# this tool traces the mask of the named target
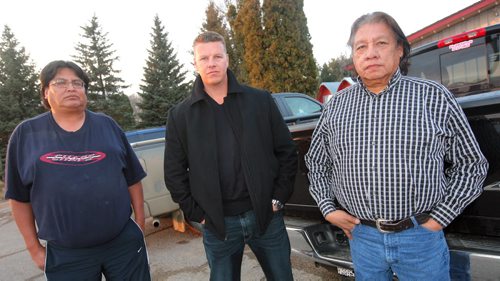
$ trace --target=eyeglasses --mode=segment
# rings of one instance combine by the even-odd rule
[[[66,89],[69,87],[70,83],[74,89],[80,89],[84,88],[85,84],[83,81],[79,80],[71,80],[71,81],[64,79],[57,79],[50,83],[50,85],[52,85],[59,89]]]

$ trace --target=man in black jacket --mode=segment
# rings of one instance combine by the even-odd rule
[[[249,245],[259,261],[268,280],[292,280],[290,257],[290,245],[283,220],[282,207],[292,194],[297,165],[297,152],[286,125],[270,93],[239,84],[228,66],[228,57],[223,36],[214,32],[203,32],[194,41],[194,62],[198,75],[191,96],[177,105],[169,112],[164,163],[165,181],[174,201],[178,203],[188,219],[202,224],[204,245],[211,272],[211,280],[240,280],[241,262],[245,244]]]

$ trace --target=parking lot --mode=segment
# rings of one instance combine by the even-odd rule
[[[146,238],[153,280],[209,280],[209,269],[203,248],[201,235],[188,229],[183,233],[174,231],[170,218],[160,218],[160,227],[154,228],[148,219]],[[1,235],[0,244],[0,280],[19,280],[34,281],[45,280],[43,272],[36,268],[24,246],[23,240],[14,222],[7,202],[0,200],[0,231]],[[293,272],[295,280],[339,280],[335,271],[316,266],[311,261],[292,255]],[[265,280],[264,275],[256,259],[248,248],[244,254],[242,269],[242,280]]]

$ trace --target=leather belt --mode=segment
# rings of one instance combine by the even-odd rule
[[[359,223],[376,228],[381,232],[384,233],[391,233],[400,232],[414,227],[414,223],[411,219],[411,217],[396,221],[391,221],[383,219],[377,219],[376,221],[364,220],[361,219]],[[422,213],[413,216],[419,225],[427,222],[430,217],[429,213]]]

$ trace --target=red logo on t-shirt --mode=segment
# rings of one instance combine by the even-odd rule
[[[52,152],[42,155],[40,158],[41,161],[52,164],[72,166],[80,166],[92,164],[100,161],[106,158],[106,154],[103,152],[92,151],[80,152],[58,151],[60,152]]]

